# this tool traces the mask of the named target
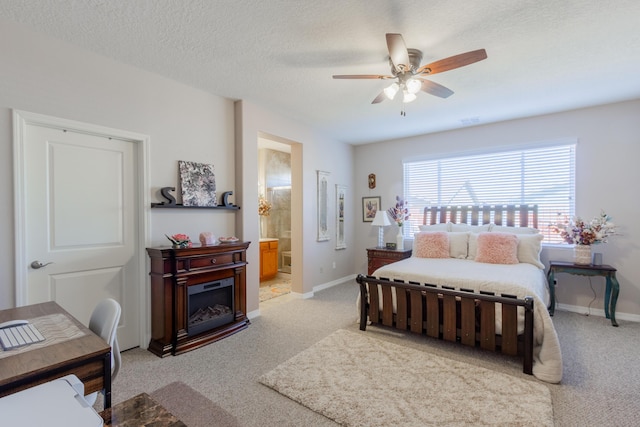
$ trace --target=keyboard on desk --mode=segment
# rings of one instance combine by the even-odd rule
[[[8,350],[30,344],[44,341],[45,339],[33,324],[26,324],[0,329],[0,342],[4,350]]]

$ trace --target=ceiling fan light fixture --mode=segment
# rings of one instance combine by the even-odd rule
[[[399,85],[397,83],[393,83],[388,87],[384,89],[384,92],[388,99],[392,100],[395,96],[399,89]]]
[[[403,103],[408,103],[413,101],[417,98],[416,95],[405,90],[403,93],[404,93]]]
[[[418,93],[421,89],[422,85],[420,81],[416,79],[411,78],[407,80],[405,85],[407,90],[410,94],[414,94]]]

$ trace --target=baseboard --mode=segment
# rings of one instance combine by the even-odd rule
[[[322,284],[314,286],[313,291],[304,293],[291,292],[290,295],[297,298],[306,299],[313,298],[316,292],[326,289],[330,288],[337,285],[342,284],[348,281],[354,281],[358,274],[353,274],[348,276],[347,276]],[[250,320],[260,316],[260,310],[258,309],[248,313],[247,316]]]
[[[602,317],[606,317],[603,309],[593,308],[589,308],[582,306],[578,306],[558,303],[556,306],[556,309],[581,314],[583,315],[588,313],[590,315]],[[627,313],[623,313],[616,311],[615,316],[617,320],[622,320],[636,322],[640,322],[640,315]]]
[[[334,280],[333,281],[318,285],[314,286],[313,291],[313,293],[344,283],[348,281],[354,281],[357,276],[356,274],[351,274],[353,275],[346,276],[342,278]]]

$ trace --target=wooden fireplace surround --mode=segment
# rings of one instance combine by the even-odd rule
[[[147,350],[161,357],[179,354],[221,339],[246,328],[250,322],[246,316],[246,250],[251,242],[237,242],[210,246],[203,246],[181,249],[165,248],[146,248],[151,261],[150,274],[151,280],[151,339]],[[234,319],[228,323],[194,335],[189,335],[188,330],[187,287],[194,285],[229,278],[234,277]]]

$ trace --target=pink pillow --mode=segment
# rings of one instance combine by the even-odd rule
[[[413,254],[415,257],[426,258],[450,258],[449,245],[449,237],[447,232],[441,231],[439,232],[420,232],[414,235]]]
[[[495,264],[518,264],[519,262],[517,255],[518,251],[518,238],[515,234],[495,232],[482,232],[478,234],[477,243],[477,251],[475,261],[479,262]]]

